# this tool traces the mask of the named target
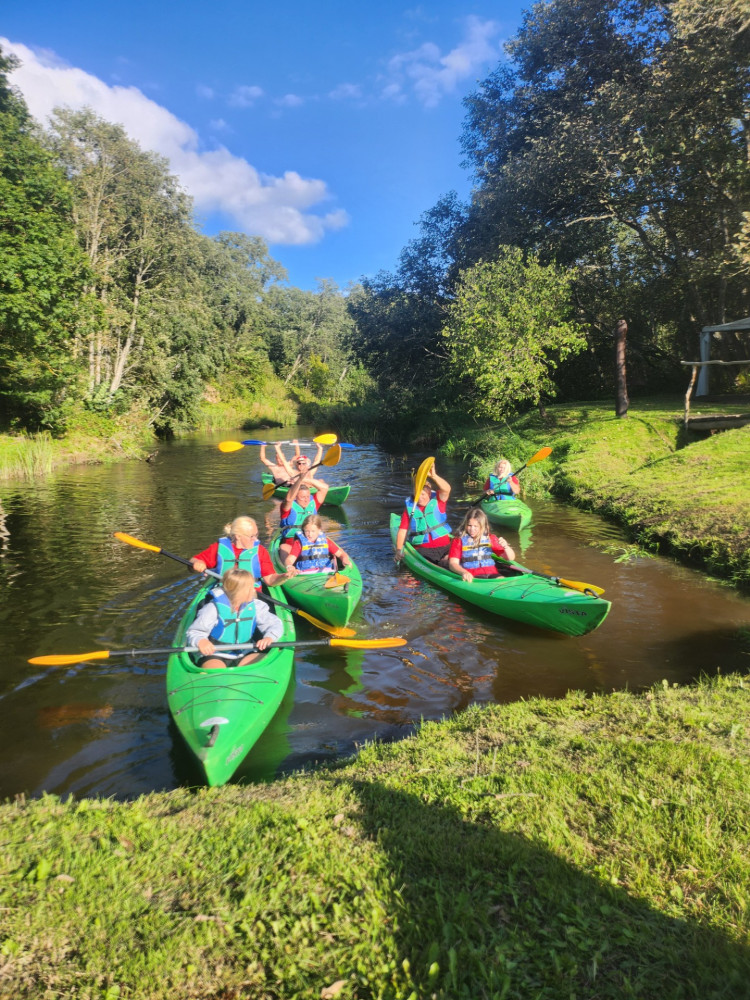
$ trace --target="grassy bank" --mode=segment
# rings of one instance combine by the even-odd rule
[[[635,541],[647,548],[668,552],[746,587],[750,582],[750,427],[725,431],[703,439],[685,439],[678,399],[634,401],[626,419],[617,419],[609,402],[549,407],[547,421],[535,411],[506,424],[454,433],[441,450],[471,459],[481,478],[499,454],[520,465],[545,444],[554,448],[551,457],[523,472],[522,481],[529,495],[549,492],[618,521],[628,529]]]
[[[3,877],[0,883],[0,996],[18,998],[305,998],[569,998],[732,998],[747,996],[750,979],[748,822],[750,815],[750,685],[740,677],[719,678],[686,688],[657,687],[645,694],[580,695],[471,710],[451,722],[427,724],[412,738],[391,746],[367,746],[354,762],[262,786],[154,794],[131,802],[44,800],[1,806]]]

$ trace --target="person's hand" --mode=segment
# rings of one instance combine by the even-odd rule
[[[255,644],[256,650],[261,651],[265,650],[272,644],[273,640],[271,637],[265,636],[258,640]]]
[[[211,656],[215,651],[215,647],[211,641],[206,638],[202,638],[197,642],[198,650],[205,656]]]
[[[464,582],[469,583],[473,582],[474,578],[470,572],[466,570],[463,570],[461,575]]]
[[[286,579],[290,579],[295,576],[300,572],[294,564],[286,564],[285,571],[284,575]]]
[[[433,479],[437,476],[435,464],[433,463],[428,477]]]
[[[191,562],[192,567],[196,572],[201,573],[205,571],[207,567],[205,562],[199,559],[192,559]]]
[[[400,564],[404,556],[404,552],[403,548],[395,550],[394,556],[394,560],[397,565]]]

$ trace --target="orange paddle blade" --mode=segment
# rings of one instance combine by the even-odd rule
[[[244,446],[241,442],[233,441],[223,441],[218,444],[219,450],[225,453],[235,452],[233,451],[241,450]]]
[[[106,659],[110,657],[110,651],[106,650],[78,654],[60,655],[45,655],[32,658],[27,662],[34,665],[51,666],[55,666],[70,665],[91,660]]]
[[[342,586],[350,582],[350,577],[336,572],[326,580],[325,589],[331,589],[340,586]]]
[[[262,492],[262,498],[266,500],[270,499],[274,494],[276,488],[275,484],[271,483],[267,483],[263,485]]]
[[[328,449],[320,464],[329,467],[337,465],[340,460],[342,451],[341,447],[337,444],[335,444]]]
[[[356,635],[356,631],[350,628],[336,626],[326,623],[299,609],[296,609],[295,613],[301,617],[311,622],[312,624],[333,636],[340,638],[348,638]]]
[[[407,640],[399,637],[390,638],[363,640],[353,640],[331,639],[328,643],[332,646],[360,649],[393,648],[402,646],[407,644]]]
[[[533,456],[526,462],[526,466],[533,464],[546,458],[550,455],[552,451],[552,447],[543,447]]]
[[[122,532],[115,532],[114,537],[123,542],[132,546],[141,548],[158,553],[162,552],[160,548],[142,541],[134,537]]]

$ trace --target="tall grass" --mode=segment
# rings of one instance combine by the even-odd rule
[[[14,437],[1,437],[0,442],[0,478],[25,477],[29,478],[48,473],[53,469],[60,451],[48,432]]]

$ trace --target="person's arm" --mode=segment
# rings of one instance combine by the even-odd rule
[[[460,538],[454,538],[449,551],[448,568],[457,575],[461,576],[464,581],[468,583],[474,582],[472,574],[461,565],[462,547],[462,543]]]
[[[263,638],[255,642],[258,649],[265,649],[273,642],[279,640],[283,634],[283,624],[280,618],[269,610],[268,606],[262,601],[255,599],[254,604],[256,616],[256,625]]]
[[[520,492],[520,484],[518,480],[515,476],[511,475],[508,480],[512,493],[517,496]]]
[[[215,651],[215,647],[209,638],[210,633],[218,621],[218,613],[214,603],[210,602],[202,607],[186,634],[187,645],[197,646],[202,655],[209,656]]]
[[[300,457],[301,451],[299,445],[298,439],[293,439],[292,442],[294,445],[294,458]]]
[[[191,564],[194,571],[201,573],[208,569],[214,569],[218,561],[218,541],[215,542],[205,550],[190,559]]]
[[[323,448],[322,444],[318,443],[317,445],[315,457],[311,463],[311,465],[317,465],[321,464],[322,459],[323,455]]]
[[[352,561],[345,551],[336,545],[336,543],[329,540],[328,545],[329,553],[341,562],[343,566],[347,567],[352,565]]]
[[[261,445],[259,453],[260,460],[269,470],[273,471],[275,464],[267,458],[265,449],[266,445]]]
[[[400,527],[397,533],[396,540],[396,547],[394,555],[394,559],[398,564],[403,558],[404,545],[407,537],[408,530],[408,526],[405,528]]]
[[[308,478],[308,484],[314,487],[317,491],[315,495],[316,508],[320,507],[325,502],[325,498],[329,489],[329,485],[326,481],[313,478]]]
[[[438,475],[433,464],[429,477],[435,484],[438,490],[438,499],[443,502],[447,502],[451,492],[451,487],[449,483]]]
[[[286,496],[281,505],[281,513],[282,517],[291,510],[291,506],[295,499],[303,482],[303,477],[301,474],[293,475],[292,484]]]
[[[490,543],[494,553],[511,562],[515,560],[515,553],[513,549],[504,538],[493,535],[490,535]]]
[[[295,564],[301,552],[301,545],[298,539],[295,538],[288,553],[285,557],[284,563],[288,573],[296,574],[298,572],[295,566]]]
[[[280,445],[276,444],[275,447],[275,452],[278,464],[283,468],[285,473],[290,481],[294,478],[296,473],[287,460]]]
[[[280,573],[275,571],[269,552],[263,545],[259,545],[258,553],[261,573],[261,578],[264,584],[269,587],[277,586],[285,582],[292,576],[296,575],[298,571],[294,570],[290,573]]]

